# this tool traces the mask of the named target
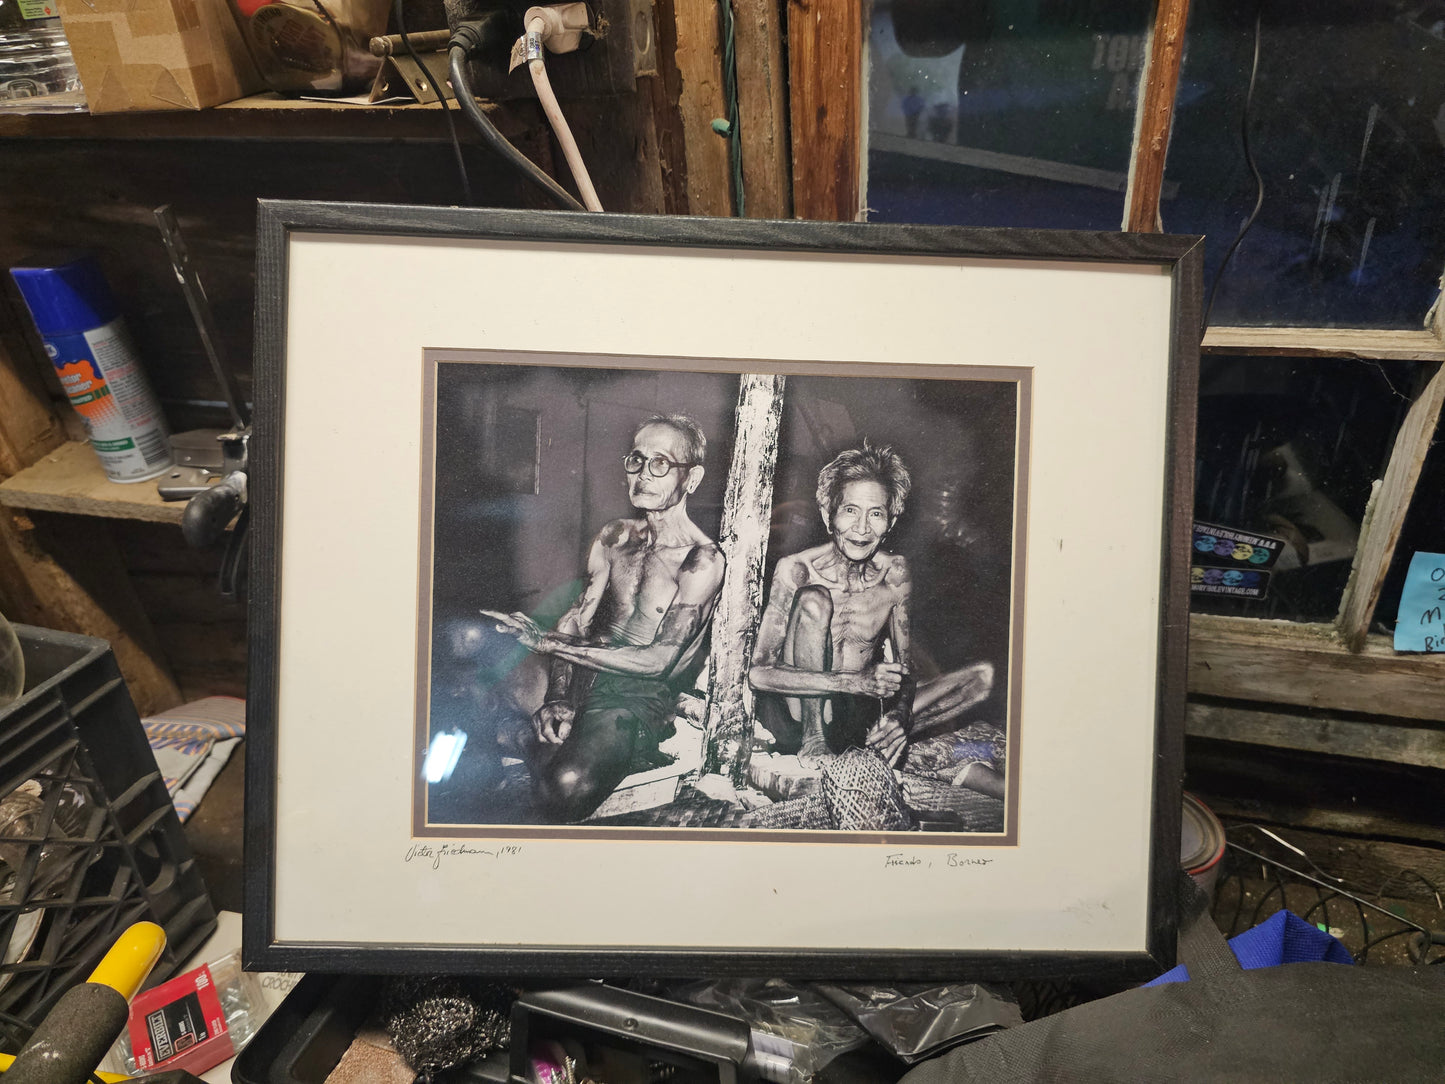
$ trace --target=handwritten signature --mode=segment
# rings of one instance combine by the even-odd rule
[[[907,854],[903,852],[892,852],[884,855],[884,868],[909,867],[922,867],[933,868],[934,858],[924,858],[916,854]],[[942,864],[947,867],[955,868],[978,867],[986,866],[994,862],[994,858],[965,855],[954,852],[947,852],[942,859]]]
[[[520,855],[523,849],[521,845],[507,845],[490,849],[478,847],[463,843],[456,844],[412,844],[407,850],[404,857],[404,862],[422,861],[429,862],[432,869],[438,869],[444,859],[460,857],[502,859]]]

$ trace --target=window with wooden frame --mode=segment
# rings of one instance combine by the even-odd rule
[[[873,0],[816,0],[787,6],[794,207],[798,217],[1202,233],[1206,236],[1206,303],[1196,510],[1283,535],[1291,555],[1269,606],[1198,601],[1190,634],[1191,734],[1444,767],[1445,655],[1395,651],[1391,632],[1410,555],[1445,549],[1445,518],[1437,507],[1445,456],[1432,447],[1445,396],[1445,322],[1438,302],[1445,259],[1445,4],[1437,0],[1287,0],[1266,5],[1248,0]]]

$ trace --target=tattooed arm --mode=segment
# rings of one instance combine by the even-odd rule
[[[677,591],[650,644],[609,646],[578,643],[559,625],[557,632],[543,636],[534,649],[564,662],[578,664],[603,672],[650,677],[665,675],[702,631],[712,614],[723,578],[725,561],[719,548],[714,544],[695,547],[679,568]]]
[[[884,580],[885,585],[893,592],[894,599],[889,618],[889,639],[893,648],[894,660],[902,669],[900,686],[896,695],[885,701],[885,709],[880,719],[867,736],[866,743],[892,764],[904,748],[911,725],[912,710],[916,682],[912,672],[910,617],[911,577],[906,560],[901,555],[894,555]]]
[[[811,555],[823,551],[826,546],[781,559],[775,570],[770,595],[761,620],[749,675],[750,686],[757,691],[793,696],[820,696],[840,693],[876,697],[892,696],[898,691],[903,668],[898,662],[871,663],[859,670],[827,670],[795,666],[787,656],[788,630],[800,592],[811,585],[806,563]]]
[[[589,552],[584,590],[558,622],[556,635],[580,641],[588,635],[609,581],[611,568],[606,542],[610,530],[604,530],[594,541]],[[550,661],[548,683],[543,705],[533,716],[533,726],[539,739],[546,743],[561,743],[570,732],[576,715],[576,707],[572,701],[574,668],[571,662],[555,656]],[[526,615],[518,613],[508,615],[486,610],[480,611],[497,621],[499,631],[510,631],[526,648],[543,653],[540,646],[547,635]]]

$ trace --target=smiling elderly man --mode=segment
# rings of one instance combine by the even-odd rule
[[[633,449],[621,460],[631,504],[639,515],[607,523],[594,540],[588,555],[584,590],[551,632],[545,632],[525,615],[482,611],[534,653],[551,657],[546,699],[532,719],[538,743],[532,768],[543,813],[557,822],[579,821],[593,812],[637,763],[646,764],[666,737],[677,693],[692,684],[726,565],[718,545],[689,519],[687,501],[703,479],[706,438],[699,426],[685,415],[656,415],[635,433]]]
[[[936,731],[987,696],[992,684],[993,666],[983,662],[915,684],[910,628],[911,576],[906,559],[881,547],[902,513],[913,483],[903,459],[888,448],[870,447],[866,441],[861,448],[843,451],[820,471],[815,497],[830,541],[779,560],[760,625],[749,680],[756,694],[757,719],[775,738],[778,752],[796,752],[805,767],[816,767],[829,756],[865,744],[891,764],[898,761],[914,728]],[[995,763],[982,756],[959,766],[961,783],[995,797],[1003,796],[1004,780]]]

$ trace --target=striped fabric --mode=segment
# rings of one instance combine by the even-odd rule
[[[182,821],[190,815],[245,733],[245,700],[233,697],[215,696],[195,701],[143,719],[142,723],[173,802]]]

